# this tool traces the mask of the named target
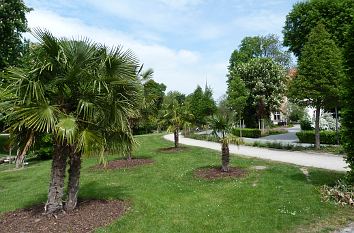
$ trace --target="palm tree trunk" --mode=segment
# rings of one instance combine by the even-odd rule
[[[50,214],[64,210],[63,209],[63,204],[64,186],[64,182],[66,167],[67,157],[70,152],[69,147],[61,144],[58,141],[54,146],[53,158],[52,162],[51,175],[51,181],[49,187],[48,195],[48,199],[45,208],[45,213]]]
[[[222,144],[222,172],[228,172],[229,170],[229,160],[230,162],[229,153],[229,147],[228,143],[224,142]]]
[[[130,161],[132,160],[132,151],[130,148],[129,151],[127,153],[127,160]]]
[[[315,122],[315,147],[316,149],[320,149],[320,129],[319,125],[320,117],[320,106],[318,106],[316,107]]]
[[[34,133],[35,132],[31,131],[28,136],[27,141],[25,145],[22,150],[20,150],[16,157],[16,169],[20,169],[19,168],[24,166],[24,161],[26,154],[31,146],[32,146],[34,139]]]
[[[68,212],[74,210],[77,204],[78,195],[79,187],[80,174],[81,162],[81,153],[73,152],[70,155],[70,167],[69,171],[68,192],[68,199],[66,203],[65,208]]]
[[[175,147],[176,149],[179,145],[179,131],[177,128],[174,132],[174,137]]]

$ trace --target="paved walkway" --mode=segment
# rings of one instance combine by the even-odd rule
[[[347,165],[342,157],[324,153],[299,152],[297,151],[286,151],[273,149],[261,148],[247,146],[243,146],[230,145],[230,153],[236,154],[243,155],[247,157],[252,157],[276,161],[299,165],[302,166],[312,167],[325,169],[337,171],[348,171]],[[184,138],[181,134],[180,139],[180,143],[182,144],[199,147],[207,148],[220,151],[221,147],[219,143],[197,140],[188,138]],[[170,141],[174,140],[173,134],[169,134],[164,136],[164,138]]]

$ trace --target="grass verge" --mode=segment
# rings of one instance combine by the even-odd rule
[[[353,210],[349,208],[341,208],[330,203],[322,203],[318,189],[325,184],[331,185],[339,178],[343,177],[343,173],[337,173],[316,169],[309,169],[310,173],[308,180],[298,167],[254,159],[248,159],[232,156],[231,165],[248,170],[247,176],[237,179],[226,179],[209,181],[194,177],[194,171],[199,168],[210,166],[218,166],[220,162],[220,156],[218,152],[194,147],[174,153],[164,153],[158,149],[171,147],[173,143],[165,141],[159,136],[139,136],[140,147],[133,155],[137,157],[147,157],[153,159],[155,163],[129,169],[94,171],[90,168],[97,163],[97,158],[85,158],[83,162],[81,188],[79,195],[80,199],[116,199],[129,200],[132,204],[130,211],[121,218],[113,222],[109,227],[97,229],[97,232],[154,232],[158,233],[181,232],[281,232],[303,232],[305,228],[311,230],[313,224],[323,221],[320,229],[331,227],[330,219],[340,216],[343,222],[353,217]],[[15,171],[8,167],[0,172],[0,213],[26,207],[45,202],[49,179],[50,161],[35,162],[23,170]],[[250,169],[256,165],[267,166],[266,170],[258,171]],[[110,160],[120,158],[116,155],[111,155]]]

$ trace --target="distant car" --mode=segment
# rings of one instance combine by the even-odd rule
[[[287,122],[285,121],[279,121],[278,124],[278,126],[286,126],[287,124]]]

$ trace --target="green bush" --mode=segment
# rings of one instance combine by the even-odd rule
[[[53,135],[44,133],[42,134],[37,136],[37,140],[31,149],[32,156],[35,158],[39,160],[47,160],[52,158],[53,150],[53,143],[52,136]]]
[[[242,137],[253,138],[258,138],[262,136],[263,136],[261,130],[257,129],[249,128],[243,128],[242,131]],[[233,129],[232,130],[232,134],[237,135],[235,136],[240,136],[240,128],[235,128]]]
[[[335,131],[320,131],[320,142],[323,144],[337,144],[336,133]],[[303,143],[310,143],[314,144],[315,142],[315,131],[311,130],[312,131],[305,131],[297,132],[296,134],[299,139],[300,142]]]
[[[311,130],[315,129],[311,126],[311,122],[308,118],[304,117],[306,118],[301,119],[300,124],[301,130]]]
[[[9,140],[9,136],[7,135],[0,135],[0,154],[8,154]]]

